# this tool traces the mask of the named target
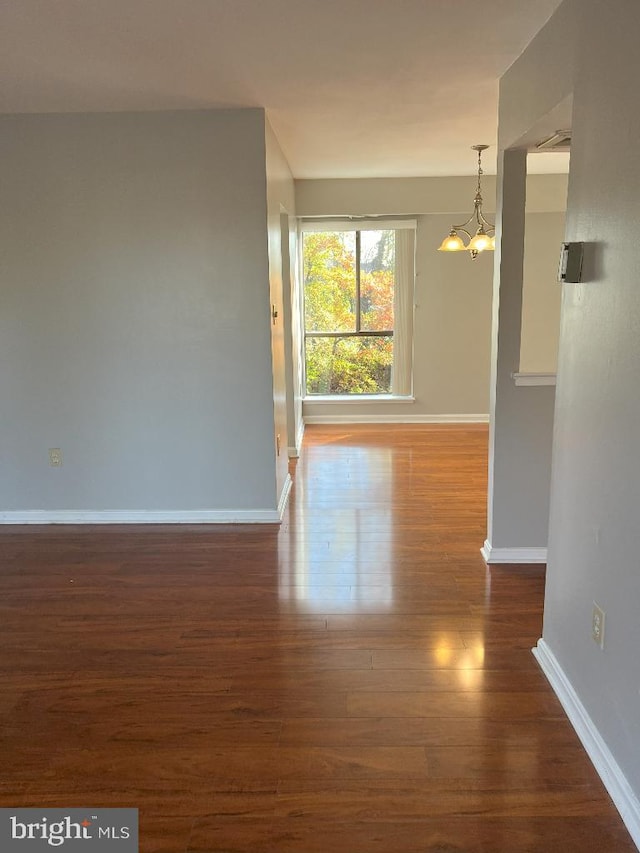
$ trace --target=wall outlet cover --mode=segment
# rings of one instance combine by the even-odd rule
[[[604,648],[605,613],[603,609],[595,602],[594,602],[592,614],[592,639],[602,648]]]
[[[49,462],[50,466],[55,467],[60,467],[63,463],[63,457],[62,452],[60,448],[50,448],[48,452],[49,454]]]

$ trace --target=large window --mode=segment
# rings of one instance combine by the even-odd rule
[[[413,271],[413,224],[379,223],[303,225],[304,310],[306,391],[308,395],[405,395],[410,393],[410,340],[412,313]]]

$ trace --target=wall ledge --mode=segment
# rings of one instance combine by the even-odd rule
[[[546,563],[547,559],[547,547],[534,547],[494,548],[487,539],[480,550],[483,558],[487,564],[521,564]]]
[[[619,813],[636,846],[640,849],[640,803],[628,781],[586,710],[579,697],[557,659],[544,639],[540,639],[532,652],[564,709],[581,742]]]
[[[515,372],[511,374],[516,386],[556,386],[556,373],[525,373]]]

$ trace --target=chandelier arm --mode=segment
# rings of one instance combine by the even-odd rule
[[[475,214],[475,210],[474,212],[466,221],[459,225],[453,225],[452,228],[457,231],[458,230],[462,230],[474,220]]]
[[[480,208],[478,212],[479,212],[479,216],[482,224],[486,226],[488,226],[489,230],[495,230],[495,225],[493,224],[488,220],[486,218],[483,214],[481,208]]]
[[[460,231],[466,235],[469,240],[471,240],[473,235],[462,226],[453,226],[453,230],[457,231],[456,232]]]

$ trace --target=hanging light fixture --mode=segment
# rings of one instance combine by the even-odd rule
[[[478,178],[477,189],[474,201],[474,210],[468,220],[460,225],[453,225],[448,235],[443,241],[438,250],[448,252],[469,251],[473,260],[477,257],[480,252],[495,250],[495,226],[483,216],[483,200],[481,192],[481,178],[483,174],[481,160],[482,152],[490,146],[478,144],[471,147],[478,153]],[[473,235],[466,229],[471,223],[478,228]],[[466,243],[458,232],[463,232],[470,241]]]

